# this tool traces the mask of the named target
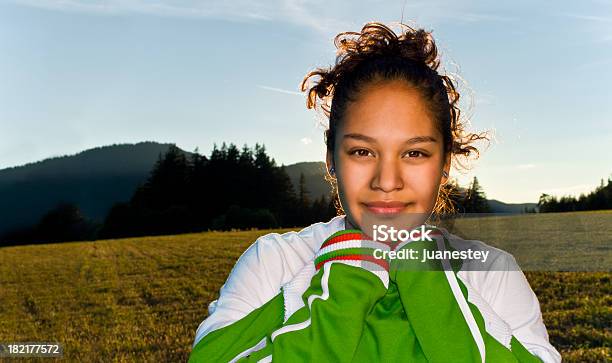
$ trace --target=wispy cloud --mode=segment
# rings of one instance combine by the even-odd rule
[[[312,143],[312,139],[307,137],[305,137],[299,140],[305,145],[311,144]]]
[[[240,22],[268,21],[287,23],[308,28],[326,36],[332,36],[341,31],[350,30],[360,26],[362,21],[374,20],[389,14],[397,15],[402,12],[402,1],[391,2],[351,1],[300,0],[163,0],[8,0],[19,5],[60,11],[93,13],[105,15],[142,14],[170,17],[212,18]],[[453,1],[444,0],[436,1],[415,1],[405,2],[403,21],[409,23],[416,18],[422,19],[424,25],[442,22],[466,23],[487,22],[507,22],[516,21],[516,18],[496,13],[481,12],[469,4],[458,4]],[[364,13],[371,14],[364,18]],[[396,20],[400,20],[399,14]]]
[[[561,15],[572,18],[583,20],[592,21],[597,22],[612,23],[612,17],[604,16],[589,15],[573,14],[561,14]]]
[[[582,39],[586,39],[590,42],[597,44],[605,43],[599,46],[608,46],[612,41],[612,16],[600,15],[574,14],[568,13],[561,13],[560,16],[576,20],[582,23],[580,29],[588,36],[581,37],[581,41],[573,44],[576,45],[583,45]],[[579,71],[602,67],[608,67],[612,62],[612,58],[602,58],[588,61],[577,65],[575,69]]]
[[[267,10],[261,3],[239,0],[230,2],[217,0],[207,1],[182,1],[179,6],[176,1],[164,0],[154,1],[140,0],[11,0],[15,3],[20,5],[62,11],[94,13],[109,15],[134,14],[133,13],[163,16],[188,17],[210,17],[236,20],[247,19],[270,20],[266,14]]]
[[[210,18],[242,22],[263,21],[272,21],[283,22],[306,27],[324,33],[335,32],[347,23],[328,15],[338,13],[325,11],[325,3],[321,1],[287,0],[208,0],[204,1],[190,0],[179,1],[165,0],[152,1],[148,0],[10,0],[14,3],[19,5],[59,11],[93,13],[104,15],[145,14],[158,16],[171,17]]]
[[[563,13],[558,14],[558,16],[576,20],[582,23],[580,29],[589,36],[583,37],[594,43],[607,43],[612,41],[612,36],[610,35],[612,32],[612,16]],[[601,13],[605,13],[604,9]],[[576,44],[582,44],[581,42]]]
[[[595,60],[593,61],[580,64],[575,68],[578,70],[586,70],[594,68],[600,68],[602,67],[609,68],[609,65],[612,64],[612,58],[608,58],[610,59],[603,59]],[[610,40],[612,40],[612,36],[611,35]]]
[[[519,20],[517,17],[505,15],[500,12],[496,13],[480,10],[478,3],[459,2],[452,0],[426,0],[420,1],[412,0],[405,2],[404,11],[404,20],[412,18],[415,15],[429,23],[434,23],[450,21],[454,23],[468,23],[491,22],[511,22]]]
[[[450,12],[440,13],[439,17],[449,19],[461,22],[473,23],[478,22],[510,22],[518,20],[518,18],[514,17],[497,14],[484,13],[470,12]]]
[[[279,88],[262,85],[257,85],[257,87],[265,90],[282,93],[286,94],[303,96],[303,93],[295,91],[288,90]]]

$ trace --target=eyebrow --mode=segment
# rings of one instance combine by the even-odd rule
[[[347,139],[348,138],[372,143],[376,143],[376,139],[362,134],[354,133],[344,134],[343,139]],[[411,144],[427,142],[435,142],[439,141],[437,139],[431,136],[417,136],[409,139],[404,142],[406,144]]]

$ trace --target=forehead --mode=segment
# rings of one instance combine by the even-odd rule
[[[407,138],[418,136],[437,136],[438,132],[427,104],[418,90],[414,89],[403,82],[392,81],[370,85],[363,89],[356,100],[348,104],[343,122],[340,128],[340,133],[351,133],[356,132],[365,134],[370,136],[383,138],[389,141],[396,139],[401,142]]]

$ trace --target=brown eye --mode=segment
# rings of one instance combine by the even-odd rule
[[[406,154],[410,157],[422,157],[426,155],[420,151],[412,150],[413,151],[410,151]]]
[[[366,149],[357,149],[350,152],[351,155],[355,155],[361,157],[366,157],[370,155],[371,155],[370,151]]]

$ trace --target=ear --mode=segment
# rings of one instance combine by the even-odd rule
[[[452,155],[449,151],[446,156],[444,162],[442,169],[442,170],[446,172],[447,175],[451,174],[450,173],[451,161],[451,157]],[[446,177],[442,176],[442,184],[446,183],[448,181],[449,177]]]
[[[327,173],[331,175],[330,172],[331,168],[334,167],[335,169],[335,164],[333,159],[333,154],[332,152],[328,150],[326,154],[326,163]]]

